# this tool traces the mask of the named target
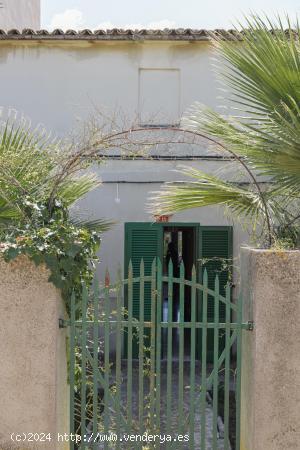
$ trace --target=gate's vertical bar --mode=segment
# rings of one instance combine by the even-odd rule
[[[144,375],[143,371],[144,359],[144,293],[145,283],[144,278],[145,274],[144,267],[144,261],[142,258],[140,265],[140,302],[139,309],[140,307],[139,314],[139,431],[142,436],[144,429]]]
[[[173,264],[171,258],[170,260],[168,270],[168,321],[167,328],[168,332],[167,337],[167,406],[166,430],[166,434],[171,434],[172,408],[172,367],[173,363],[172,358],[172,345],[173,323],[172,325],[173,317]],[[167,444],[167,449],[171,448],[169,441]]]
[[[94,308],[93,333],[93,436],[96,436],[98,431],[98,419],[99,417],[98,412],[98,385],[97,374],[99,369],[98,364],[99,330],[99,325],[98,321],[99,313],[99,287],[97,277],[95,277],[94,284],[93,306]],[[93,449],[97,449],[97,445],[95,442],[93,445]]]
[[[132,428],[132,350],[133,328],[133,268],[131,260],[129,264],[128,275],[128,341],[127,350],[128,348],[127,357],[127,419],[128,433],[131,434]]]
[[[153,260],[151,271],[151,325],[150,332],[151,330],[150,343],[150,430],[154,435],[154,426],[155,420],[154,420],[156,396],[155,389],[155,346],[156,314],[156,263],[156,259]]]
[[[70,433],[74,435],[76,430],[75,429],[75,392],[74,388],[75,380],[75,363],[76,365],[75,356],[75,330],[76,332],[75,325],[75,294],[73,290],[71,297],[71,306],[70,329],[70,373],[69,377],[70,387]],[[74,450],[74,442],[71,442],[70,446],[70,450]]]
[[[194,422],[195,416],[195,359],[196,355],[195,352],[196,330],[196,276],[196,270],[193,264],[192,273],[191,300],[191,331],[190,340],[191,344],[190,351],[190,428],[190,444],[191,448],[194,448],[194,436],[195,426]]]
[[[122,331],[123,311],[122,313],[121,295],[122,281],[120,268],[118,271],[116,291],[117,299],[116,309],[117,307],[116,316],[117,325],[116,328],[116,433],[119,438],[121,431],[120,423],[121,419],[121,360],[122,356],[121,354],[122,350],[121,345]],[[118,438],[116,445],[116,449],[120,449],[120,442]]]
[[[179,418],[178,429],[180,434],[183,434],[184,414],[184,376],[183,371],[184,367],[184,311],[185,283],[184,285],[185,270],[183,262],[180,265],[180,273],[179,296],[180,300],[179,301],[180,318],[179,319],[179,372],[178,383],[179,381],[178,398],[179,402],[178,406],[179,414]]]
[[[160,426],[160,410],[161,404],[160,406],[161,398],[161,331],[162,309],[162,264],[160,259],[158,259],[157,264],[157,301],[156,322],[157,326],[156,327],[156,428],[159,433],[161,431]]]
[[[105,278],[104,301],[104,376],[105,380],[104,399],[104,434],[108,435],[109,430],[109,426],[110,408],[109,402],[110,368],[110,358],[109,354],[110,350],[110,304],[109,300],[110,284],[110,277],[107,269]],[[106,440],[104,444],[104,449],[109,448]]]
[[[208,276],[206,268],[203,275],[203,285],[202,308],[202,344],[201,367],[201,400],[200,398],[201,406],[200,410],[201,424],[201,450],[206,450],[206,401],[207,379],[207,321],[208,285]]]
[[[84,438],[86,433],[86,419],[87,421],[86,412],[86,374],[87,356],[86,351],[87,353],[87,312],[87,303],[88,295],[87,288],[84,284],[82,294],[82,334],[81,338],[82,356],[81,379],[81,442],[83,442],[81,448],[85,449],[86,445],[84,444],[85,440]]]
[[[214,345],[213,368],[214,372],[213,379],[213,448],[217,448],[217,438],[218,440],[217,431],[218,407],[218,385],[219,373],[218,369],[219,349],[219,278],[217,275],[215,279],[214,304]]]
[[[225,327],[226,325],[225,332],[225,363],[224,386],[224,450],[229,450],[229,401],[230,379],[230,349],[231,347],[230,342],[231,320],[231,309],[230,305],[231,297],[231,290],[229,284],[227,284],[226,289],[226,322]]]
[[[238,303],[237,320],[238,324],[237,333],[237,363],[236,386],[236,450],[240,450],[240,422],[241,400],[241,362],[242,340],[242,329],[243,307],[242,298],[241,293],[238,298]]]

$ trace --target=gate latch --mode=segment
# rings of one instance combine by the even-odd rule
[[[254,329],[254,322],[252,321],[248,321],[247,326],[246,330],[247,329],[249,331],[253,331]]]

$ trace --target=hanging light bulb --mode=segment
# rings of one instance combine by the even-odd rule
[[[120,201],[119,192],[119,183],[117,183],[117,194],[115,200],[116,203],[119,204],[121,200]]]

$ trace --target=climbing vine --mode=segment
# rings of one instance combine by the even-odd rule
[[[76,225],[72,221],[67,207],[60,201],[56,199],[50,213],[45,203],[34,202],[26,198],[27,216],[31,219],[25,223],[20,222],[19,226],[6,230],[0,234],[1,240],[1,250],[7,263],[22,254],[28,256],[36,265],[45,264],[50,271],[49,281],[61,290],[67,305],[73,289],[79,298],[83,283],[89,286],[92,281],[95,264],[98,260],[96,253],[100,246],[100,232]]]

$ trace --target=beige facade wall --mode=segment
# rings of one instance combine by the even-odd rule
[[[13,29],[23,30],[25,28],[40,29],[41,23],[41,11],[40,0],[0,0],[0,29],[8,30]]]
[[[283,252],[242,249],[242,284],[244,304],[244,321],[254,320],[254,332],[244,332],[242,351],[242,398],[241,431],[241,450],[300,450],[300,359],[299,355],[300,341],[299,325],[300,321],[300,251]]]
[[[1,357],[0,372],[0,450],[17,449],[25,450],[49,448],[49,450],[68,449],[68,444],[57,444],[57,433],[64,433],[69,431],[69,420],[68,416],[69,404],[68,398],[69,392],[67,381],[67,331],[59,329],[58,320],[65,317],[65,308],[60,293],[52,284],[48,282],[49,272],[42,266],[37,267],[25,257],[21,257],[8,264],[0,258],[0,306],[1,316],[0,339],[0,353]],[[23,433],[51,433],[52,442],[46,444],[40,441],[36,442],[16,442],[17,435]]]

